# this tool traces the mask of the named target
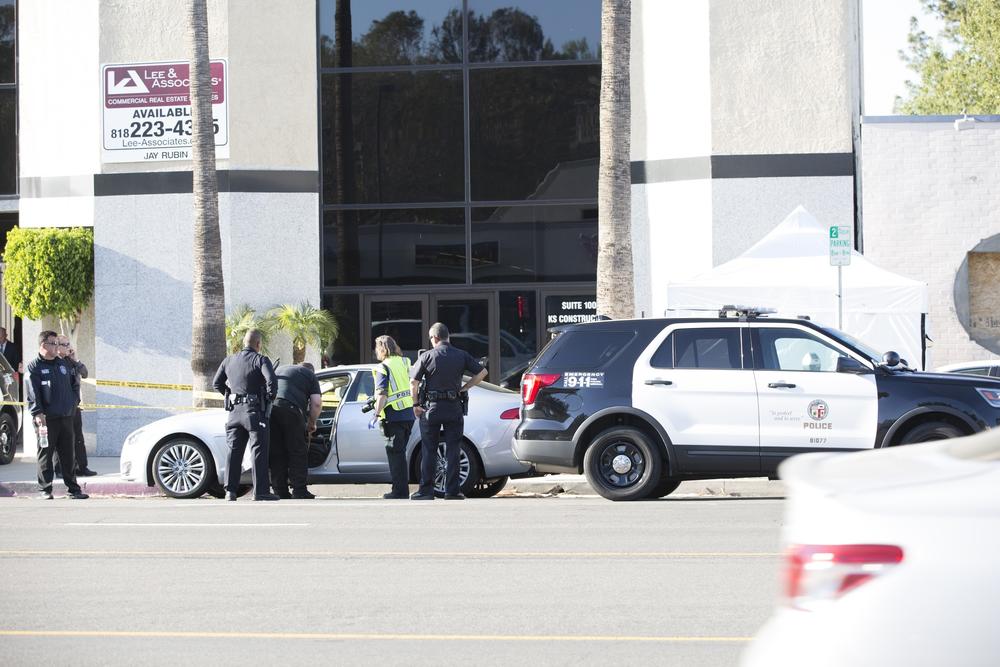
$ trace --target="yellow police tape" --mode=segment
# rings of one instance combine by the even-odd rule
[[[130,381],[109,380],[89,378],[83,380],[83,382],[97,386],[152,389],[190,392],[193,397],[222,401],[222,396],[216,392],[194,391],[192,385]],[[130,409],[163,410],[196,411],[214,408],[187,406],[126,405],[81,403],[79,407],[83,410],[106,409]],[[8,405],[27,406],[26,402],[20,401],[0,401],[0,405]]]

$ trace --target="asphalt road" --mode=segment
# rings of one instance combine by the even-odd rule
[[[427,502],[325,499],[271,503],[169,500],[164,498],[67,500],[0,499],[0,664],[159,665],[252,664],[713,665],[734,665],[747,641],[768,616],[778,588],[781,499],[698,498],[615,504],[598,498],[560,497]]]

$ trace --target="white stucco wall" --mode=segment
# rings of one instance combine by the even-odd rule
[[[712,141],[714,154],[830,153],[851,151],[853,110],[857,105],[856,87],[860,57],[857,46],[857,0],[710,0],[711,40]]]
[[[928,284],[929,309],[928,322],[934,366],[963,361],[991,358],[998,356],[973,341],[957,317],[955,298],[956,276],[966,257],[980,242],[1000,233],[1000,171],[996,157],[1000,154],[1000,118],[992,116],[992,122],[978,122],[974,130],[957,132],[950,118],[935,123],[921,118],[893,120],[913,122],[882,122],[878,119],[866,119],[862,126],[863,202],[866,256],[884,268]]]

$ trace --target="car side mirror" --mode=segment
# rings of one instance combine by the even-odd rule
[[[838,357],[836,367],[836,372],[842,373],[863,374],[872,373],[871,369],[852,357],[848,357]]]

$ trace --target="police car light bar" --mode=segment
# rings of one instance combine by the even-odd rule
[[[724,305],[719,310],[719,317],[723,319],[729,317],[738,317],[741,319],[753,319],[763,315],[777,313],[776,309],[772,308],[738,305]]]

